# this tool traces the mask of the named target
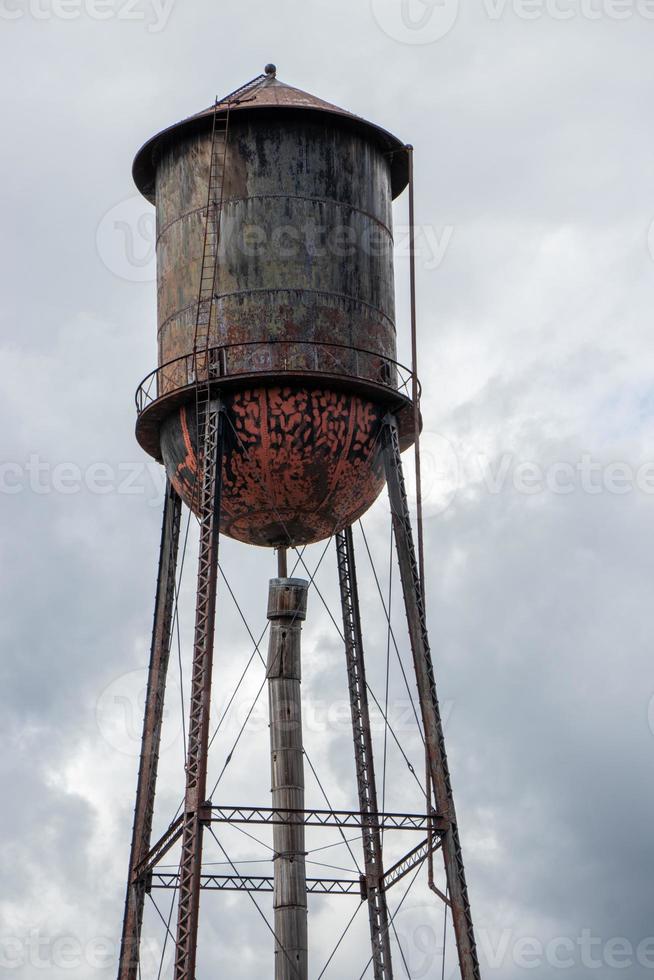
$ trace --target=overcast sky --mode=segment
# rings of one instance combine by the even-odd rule
[[[0,398],[1,638],[0,974],[22,979],[91,980],[114,976],[127,864],[161,514],[161,473],[134,441],[134,388],[155,365],[156,293],[151,262],[153,209],[138,199],[130,177],[133,154],[153,132],[211,103],[276,61],[281,79],[378,122],[415,145],[419,239],[418,285],[424,406],[429,618],[474,913],[485,977],[647,977],[654,968],[652,858],[654,715],[652,574],[654,486],[652,308],[654,304],[654,139],[652,132],[654,5],[634,0],[406,0],[240,0],[0,0],[2,159]],[[343,652],[317,592],[312,590],[304,639],[304,693],[308,751],[332,805],[355,805]],[[272,977],[271,937],[246,896],[208,895],[204,901],[199,977]],[[441,977],[442,911],[419,879],[395,920],[412,977]],[[268,802],[268,731],[259,708],[215,796],[224,802]],[[263,629],[272,555],[223,542],[222,566],[257,638]],[[253,647],[224,585],[219,602],[214,718],[218,718]],[[164,830],[181,797],[183,745],[175,648],[155,832]],[[387,635],[361,535],[357,536],[371,685],[383,695]],[[347,898],[310,903],[311,980],[316,979],[355,905]],[[256,660],[211,754],[216,778],[264,675]],[[365,909],[324,977],[358,980],[368,959]],[[418,773],[423,762],[394,650],[390,716]],[[411,774],[389,745],[386,805],[421,808]],[[388,588],[388,511],[382,499],[364,523],[385,592]],[[179,615],[183,664],[188,672],[195,553],[192,527]],[[156,978],[165,931],[148,905],[143,978]],[[220,833],[230,859],[266,861],[267,849],[233,831]],[[397,255],[399,350],[407,358],[407,256]],[[336,561],[329,551],[316,579],[328,603],[335,601]],[[352,870],[353,860],[343,846],[313,855],[316,861]],[[408,663],[405,624],[395,600],[394,625],[400,656]],[[307,774],[309,804],[325,803],[311,774]],[[390,859],[413,844],[386,836]],[[335,833],[311,836],[311,849],[335,842]],[[445,975],[456,977],[449,929]],[[407,223],[405,198],[394,214],[399,230]],[[312,570],[322,555],[318,545],[306,554]],[[388,896],[394,911],[407,880]],[[380,770],[384,726],[376,726]],[[169,945],[162,977],[172,976]],[[406,976],[396,945],[396,976]],[[225,860],[214,844],[206,860]],[[154,896],[167,915],[167,894]]]

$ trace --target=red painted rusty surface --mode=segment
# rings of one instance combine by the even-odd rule
[[[229,536],[254,545],[304,544],[322,540],[356,520],[370,507],[384,486],[379,433],[384,410],[353,393],[301,386],[260,386],[236,392],[225,399],[228,418],[224,467],[221,531]],[[160,444],[167,471],[178,492],[189,506],[194,506],[198,465],[196,447],[196,410],[192,404],[182,407],[163,424]]]

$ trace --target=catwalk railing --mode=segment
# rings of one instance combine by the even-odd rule
[[[136,393],[136,407],[139,415],[160,398],[196,384],[224,380],[248,379],[259,376],[313,376],[328,377],[338,380],[351,380],[371,383],[407,398],[412,396],[413,376],[411,370],[381,353],[336,343],[289,340],[267,340],[228,344],[214,347],[204,351],[191,351],[160,366],[143,380]]]

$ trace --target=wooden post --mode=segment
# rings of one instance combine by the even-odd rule
[[[270,581],[268,617],[271,622],[267,671],[269,690],[272,790],[272,805],[274,809],[304,811],[304,779],[301,698],[301,623],[306,617],[308,582],[299,579],[277,578]],[[273,826],[274,877],[275,980],[308,980],[307,899],[305,856],[305,831],[303,814],[289,814],[288,821]]]

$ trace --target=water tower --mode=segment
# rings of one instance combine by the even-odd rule
[[[413,365],[405,369],[396,360],[392,202],[409,186],[413,216],[412,149],[379,127],[280,81],[272,64],[262,75],[210,107],[155,136],[137,154],[133,172],[138,189],[157,208],[158,366],[137,390],[137,435],[140,445],[164,466],[168,475],[147,696],[118,980],[137,980],[145,895],[154,881],[178,890],[174,980],[195,980],[200,896],[205,887],[273,892],[275,980],[307,980],[308,892],[353,894],[368,905],[372,966],[376,980],[393,977],[387,892],[395,880],[443,852],[448,893],[438,893],[451,910],[462,980],[480,977],[425,617],[421,547],[415,548],[400,453],[419,440],[419,390],[415,359],[415,302],[412,307]],[[219,535],[277,551],[277,577],[270,581],[268,612],[270,628],[267,670],[270,712],[272,807],[226,807],[206,797]],[[378,805],[352,528],[387,485],[426,750],[426,789],[424,814],[382,813]],[[305,809],[301,698],[301,625],[307,615],[308,581],[288,576],[288,550],[335,537],[359,802],[357,812]],[[152,844],[152,822],[175,596],[182,504],[198,517],[200,536],[184,807],[160,840]],[[270,878],[209,875],[202,865],[203,837],[215,821],[272,825],[275,859]],[[307,826],[354,828],[360,833],[365,871],[360,881],[307,880],[304,833]],[[383,831],[396,827],[423,830],[427,838],[390,869],[384,867]],[[156,870],[174,845],[182,846],[178,874],[165,876]]]

